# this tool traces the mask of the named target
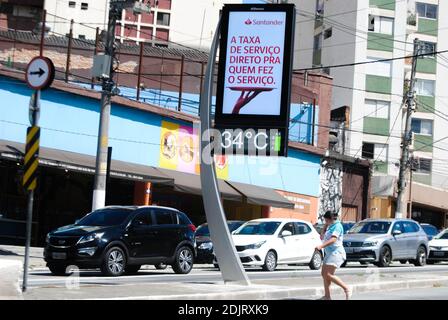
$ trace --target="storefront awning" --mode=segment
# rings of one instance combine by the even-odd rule
[[[278,193],[273,189],[254,185],[227,181],[227,183],[237,190],[247,198],[247,202],[258,205],[294,209],[294,204]]]
[[[202,195],[202,191],[200,177],[199,175],[181,172],[172,170],[164,169],[159,169],[162,173],[170,177],[174,180],[174,190],[179,192],[190,193],[198,195]],[[242,195],[222,180],[218,180],[218,185],[221,195],[224,199],[233,201],[242,202]]]
[[[49,148],[41,147],[39,154],[39,165],[50,167],[64,169],[89,174],[95,174],[95,157],[87,155]],[[172,178],[165,175],[156,168],[152,167],[120,161],[112,160],[110,173],[111,177],[137,181],[149,181],[155,184],[163,184],[172,185],[174,181]],[[20,161],[23,156],[25,148],[25,144],[3,140],[0,140],[0,158],[16,161]]]

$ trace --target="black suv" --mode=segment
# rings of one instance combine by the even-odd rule
[[[195,253],[195,227],[184,213],[172,208],[153,206],[138,207],[134,206],[114,206],[96,210],[88,214],[74,224],[58,228],[47,235],[44,257],[48,267],[53,274],[65,276],[68,265],[75,265],[80,268],[100,268],[104,275],[113,276],[136,273],[143,264],[153,264],[159,269],[165,268],[169,263],[175,272],[181,274],[187,274],[192,270]]]

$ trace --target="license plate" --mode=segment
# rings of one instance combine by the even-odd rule
[[[346,247],[345,249],[346,253],[352,253],[355,251],[353,250],[355,249]]]
[[[436,251],[432,254],[434,254],[434,256],[443,256],[446,254],[442,251]]]
[[[53,252],[52,254],[52,258],[55,259],[62,260],[67,258],[67,254],[64,252]]]

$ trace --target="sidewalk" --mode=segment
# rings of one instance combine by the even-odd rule
[[[15,260],[20,260],[23,264],[24,258],[25,248],[26,247],[22,246],[0,245],[0,259]],[[43,248],[35,247],[30,247],[30,269],[44,268],[46,265],[43,259]]]

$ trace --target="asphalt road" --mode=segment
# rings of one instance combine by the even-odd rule
[[[155,268],[143,269],[137,275],[116,277],[103,277],[98,270],[81,270],[79,273],[79,282],[80,286],[87,285],[127,285],[136,283],[143,284],[141,283],[198,282],[214,282],[222,280],[220,272],[216,269],[212,267],[201,267],[192,269],[194,270],[188,275],[182,275],[174,274],[170,267],[165,270],[156,270]],[[358,264],[349,265],[345,268],[338,270],[338,275],[361,275],[373,272],[379,272],[380,274],[395,273],[423,273],[448,272],[448,264],[444,264],[421,267],[415,267],[412,265],[402,265],[398,263],[386,268],[378,268],[374,266],[361,266]],[[284,266],[273,272],[264,272],[259,269],[247,269],[250,280],[275,279],[285,279],[297,277],[320,277],[320,271],[314,271],[304,266]],[[28,287],[52,287],[65,286],[67,277],[53,276],[46,268],[30,272],[28,283]]]

